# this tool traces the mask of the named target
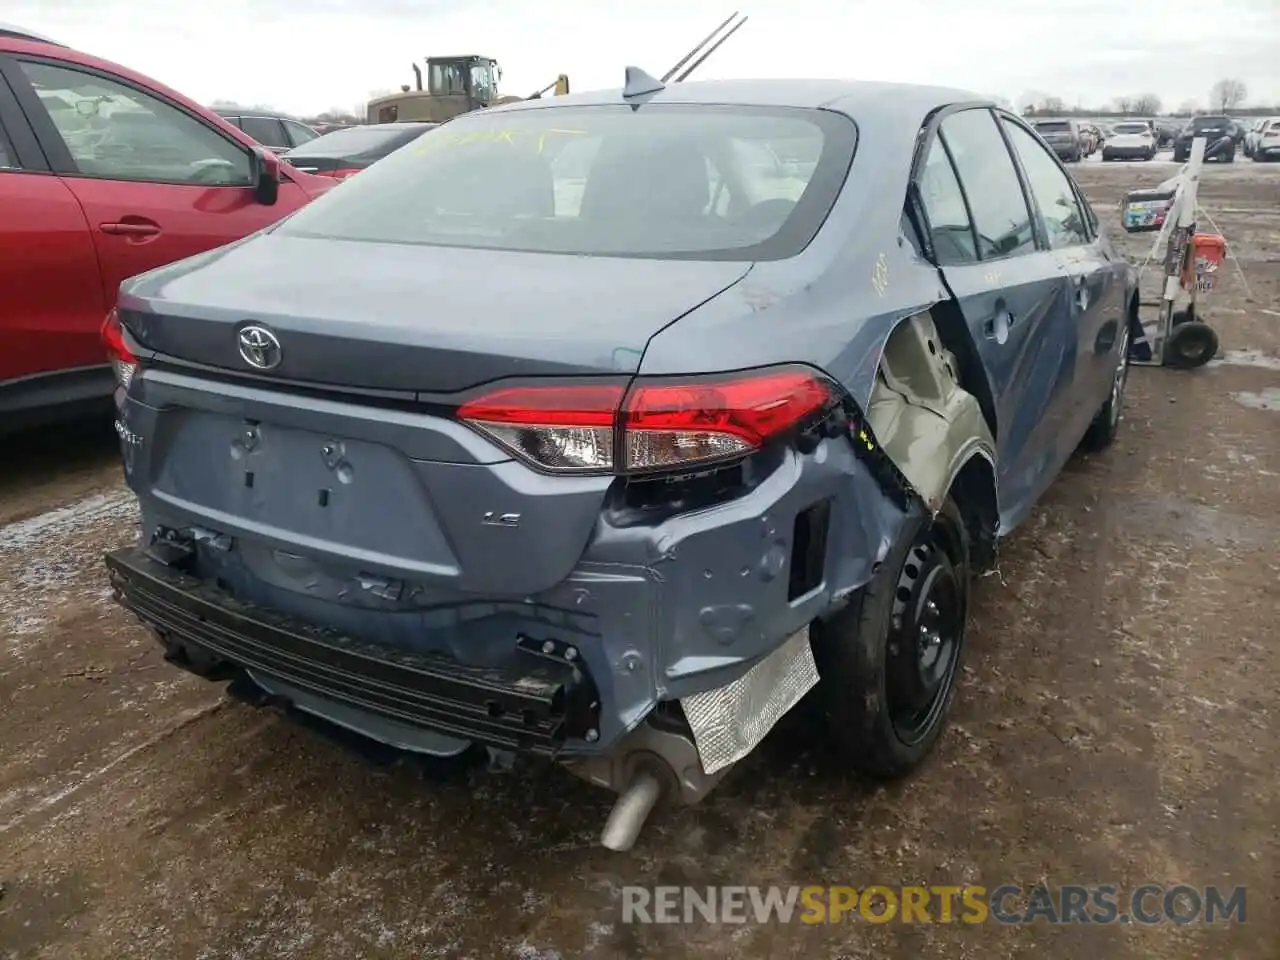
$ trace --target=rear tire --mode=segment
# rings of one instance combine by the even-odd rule
[[[1097,452],[1111,445],[1117,436],[1123,407],[1123,403],[1129,368],[1129,354],[1132,341],[1132,329],[1130,323],[1125,324],[1119,349],[1120,355],[1109,393],[1086,432],[1081,444],[1082,448],[1090,452]]]
[[[812,647],[820,676],[818,693],[832,738],[842,754],[859,773],[878,779],[894,779],[907,775],[925,759],[944,727],[961,669],[967,626],[970,586],[969,535],[956,504],[949,498],[934,518],[920,504],[913,505],[892,548],[870,583],[859,591],[851,603],[826,621],[816,621],[811,628]]]

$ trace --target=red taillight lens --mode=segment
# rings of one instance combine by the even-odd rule
[[[636,471],[663,469],[735,457],[759,449],[766,441],[829,407],[834,395],[829,385],[809,371],[786,370],[729,379],[689,384],[638,381],[627,396],[622,417],[626,469]]]
[[[123,387],[128,388],[140,361],[127,347],[124,340],[122,327],[116,310],[112,309],[107,316],[101,328],[101,337],[114,371],[117,382]]]
[[[611,471],[614,467],[614,422],[626,387],[620,384],[583,386],[578,385],[510,387],[497,390],[460,406],[458,416],[515,453],[545,468],[558,471],[590,472]]]
[[[461,406],[458,416],[516,454],[545,469],[561,472],[641,472],[679,469],[733,459],[758,450],[771,439],[831,409],[837,397],[830,383],[812,372],[795,368],[701,380],[637,380],[628,390],[621,384],[507,387],[497,390]]]

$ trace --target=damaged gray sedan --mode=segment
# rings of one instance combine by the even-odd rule
[[[116,395],[125,473],[142,506],[142,540],[105,558],[117,598],[156,632],[170,660],[256,703],[281,703],[401,750],[445,757],[483,746],[499,757],[538,753],[621,795],[602,838],[613,849],[629,848],[656,799],[697,802],[812,688],[849,763],[873,777],[901,777],[921,762],[939,735],[961,670],[971,581],[1083,442],[1105,447],[1118,429],[1136,295],[1129,267],[1111,248],[1085,198],[1044,142],[1018,118],[960,91],[837,81],[703,82],[667,86],[634,70],[626,90],[531,101],[466,115],[436,129],[257,236],[129,280],[103,331],[120,380]]]

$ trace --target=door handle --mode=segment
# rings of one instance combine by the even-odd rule
[[[160,233],[161,229],[158,224],[146,222],[110,222],[100,224],[99,228],[102,233],[110,235],[120,235],[132,237],[141,237],[154,236]]]

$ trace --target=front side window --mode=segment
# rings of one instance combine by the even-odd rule
[[[1020,159],[1032,194],[1035,198],[1043,218],[1051,248],[1058,249],[1089,243],[1090,239],[1083,215],[1070,180],[1057,161],[1042,144],[1019,124],[1004,119],[1005,128]]]
[[[39,62],[18,61],[35,90],[81,175],[109,179],[240,186],[252,183],[248,152],[199,120],[172,105],[132,87],[95,74]]]
[[[954,161],[956,170],[969,201],[980,259],[987,260],[1029,253],[1036,249],[1035,234],[1030,213],[1013,160],[992,114],[984,108],[963,111],[944,119],[939,130]]]
[[[976,262],[978,259],[973,230],[958,179],[941,141],[935,137],[920,177],[920,191],[925,213],[928,219],[930,238],[938,265],[952,265]]]
[[[430,131],[352,180],[304,208],[280,228],[282,233],[342,239],[604,256],[748,260],[793,257],[813,238],[843,185],[856,142],[856,127],[837,114],[811,110],[650,105],[640,112],[624,106],[569,107],[466,115]],[[783,164],[772,145],[782,143],[818,159],[808,170]]]

